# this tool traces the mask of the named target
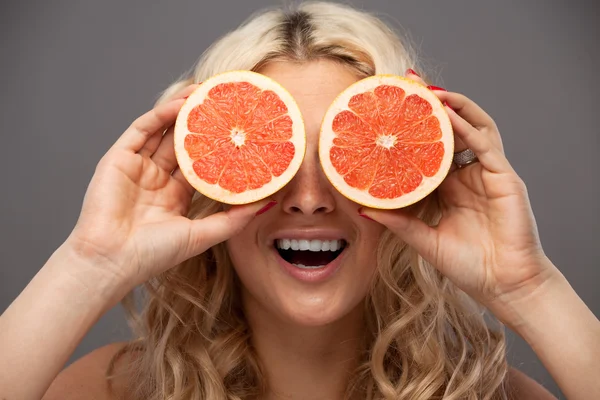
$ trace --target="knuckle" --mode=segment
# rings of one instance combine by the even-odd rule
[[[495,134],[499,134],[499,130],[498,126],[496,122],[491,116],[487,115],[486,116],[487,121],[486,126],[487,124],[486,128],[491,131],[491,133]]]
[[[188,235],[187,246],[185,246],[184,253],[189,255],[194,256],[203,252],[212,245],[208,236],[205,230],[199,227],[193,228],[190,227],[190,231]]]
[[[515,184],[522,192],[527,193],[528,191],[527,185],[523,179],[515,173]]]
[[[101,171],[111,166],[115,165],[118,161],[122,159],[119,155],[117,151],[113,150],[109,150],[104,156],[102,156],[97,165],[96,168],[97,172],[99,170]]]
[[[510,176],[508,180],[510,185],[512,186],[515,191],[520,193],[527,194],[528,191],[527,186],[525,182],[515,171],[510,171]]]
[[[240,223],[240,222],[239,218],[236,218],[229,213],[231,212],[226,212],[226,223],[227,231],[229,232],[229,236],[233,236],[239,234],[243,229],[245,225],[244,223]]]
[[[109,165],[113,164],[113,162],[114,156],[113,156],[111,151],[109,151],[103,156],[101,158],[98,162],[95,169],[96,172],[100,172],[106,169]]]

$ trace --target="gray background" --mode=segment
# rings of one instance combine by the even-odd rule
[[[72,229],[88,182],[100,157],[133,119],[151,107],[158,93],[188,68],[211,42],[235,27],[252,12],[265,6],[282,3],[276,0],[162,1],[112,1],[55,1],[3,2],[0,6],[0,132],[2,139],[2,206],[0,210],[0,312],[8,306]],[[594,313],[600,316],[600,304],[597,241],[599,234],[600,187],[598,109],[600,59],[597,44],[599,37],[598,5],[592,1],[435,1],[413,0],[391,1],[355,1],[351,4],[376,12],[409,32],[439,85],[465,93],[482,105],[498,121],[510,161],[527,183],[544,247]],[[72,360],[103,344],[127,338],[128,331],[120,308],[114,308],[99,321],[78,348]],[[560,392],[526,343],[511,333],[509,355],[511,363],[535,378],[559,396]]]

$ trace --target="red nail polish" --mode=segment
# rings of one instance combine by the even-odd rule
[[[405,72],[408,74],[410,74],[420,77],[420,76],[417,72],[412,69],[409,69]]]
[[[188,96],[183,97],[183,99],[188,99],[189,98],[189,94]]]
[[[359,214],[360,216],[371,221],[375,221],[374,220],[366,215],[362,214]]]
[[[364,214],[363,215],[362,208],[362,207],[358,209],[358,212],[359,216],[360,216],[369,220],[374,221],[373,219],[368,216]]]
[[[443,91],[447,91],[447,90],[441,87],[436,86],[432,85],[426,87],[433,91],[434,90]]]
[[[277,204],[277,201],[270,201],[269,203],[259,210],[256,214],[256,216],[260,215],[266,212]]]

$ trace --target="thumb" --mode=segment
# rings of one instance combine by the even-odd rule
[[[424,258],[429,261],[433,261],[437,252],[438,244],[438,233],[436,229],[427,225],[425,222],[403,209],[391,210],[381,210],[362,207],[359,211],[359,215],[367,217],[385,226],[407,244],[412,247]]]
[[[244,229],[245,226],[255,217],[267,211],[278,203],[275,200],[265,199],[254,203],[241,205],[236,205],[225,211],[219,212],[201,219],[191,221],[191,225],[188,248],[189,253],[188,257],[192,257],[205,251],[209,248],[230,238]]]

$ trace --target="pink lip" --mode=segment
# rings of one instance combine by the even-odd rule
[[[342,260],[345,256],[347,248],[344,249],[341,254],[328,264],[320,268],[310,269],[301,269],[289,263],[281,257],[275,246],[273,246],[273,251],[282,270],[294,278],[301,281],[309,283],[319,283],[324,281],[331,277],[339,268]]]
[[[291,229],[288,229],[276,231],[267,237],[268,243],[271,246],[276,239],[301,239],[310,240],[314,239],[323,240],[337,240],[342,239],[347,242],[349,241],[345,232],[338,229],[312,228],[295,228]]]

